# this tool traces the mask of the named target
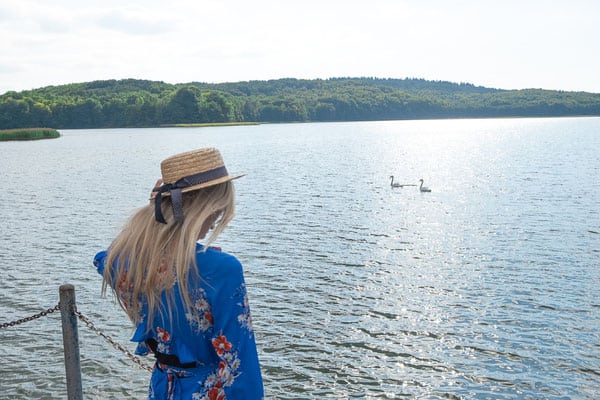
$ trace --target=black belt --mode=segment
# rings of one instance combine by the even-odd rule
[[[145,342],[155,356],[158,362],[164,364],[180,368],[193,368],[197,366],[197,362],[181,363],[177,355],[171,355],[162,353],[157,351],[158,343],[155,339],[149,339]]]

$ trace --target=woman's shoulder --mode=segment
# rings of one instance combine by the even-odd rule
[[[198,245],[196,255],[197,263],[201,270],[205,267],[211,267],[218,268],[220,271],[225,272],[241,271],[242,267],[240,261],[233,255],[224,251],[220,248],[211,246],[205,250],[201,245]]]

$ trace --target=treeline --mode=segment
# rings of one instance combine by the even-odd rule
[[[178,84],[133,79],[97,81],[46,87],[22,92],[8,92],[0,96],[0,129],[24,128],[42,126],[50,126],[57,129],[91,128],[143,127],[191,123],[345,121],[441,118],[521,117],[532,116],[585,116],[600,115],[600,94],[533,89],[517,90],[503,90],[480,87],[470,84],[414,79],[335,78],[324,80],[281,79],[277,80],[211,84],[197,82]]]

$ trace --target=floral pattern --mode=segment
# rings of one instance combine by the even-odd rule
[[[241,364],[236,352],[232,351],[232,343],[228,341],[227,337],[221,333],[216,337],[212,339],[212,344],[215,351],[221,360],[218,364],[218,368],[214,373],[210,374],[204,382],[202,390],[193,394],[191,399],[198,400],[222,400],[226,398],[225,388],[233,385],[238,374],[238,370]]]
[[[226,337],[225,336],[221,334],[216,338],[212,340],[212,343],[216,353],[221,357],[222,357],[225,352],[229,352],[230,351],[232,346],[230,342],[228,342]]]
[[[237,304],[242,307],[242,313],[238,315],[238,320],[241,326],[247,329],[251,333],[253,332],[252,321],[250,313],[250,310],[248,298],[244,285],[239,290],[243,291],[242,298],[243,296],[243,301]]]
[[[156,328],[157,333],[156,338],[157,336],[157,350],[162,353],[167,354],[169,354],[171,351],[169,344],[171,337],[169,333],[164,329],[160,327]]]
[[[210,305],[206,298],[206,293],[202,288],[198,288],[191,293],[191,297],[193,302],[192,309],[185,315],[191,327],[195,330],[195,333],[206,332],[212,328],[214,321]]]

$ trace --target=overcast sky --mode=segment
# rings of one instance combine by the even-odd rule
[[[418,78],[472,83],[479,86],[508,89],[539,88],[600,93],[600,0],[193,0],[0,0],[0,93],[92,80],[135,78],[177,83],[193,82],[227,82],[284,78],[376,77],[385,78]]]

